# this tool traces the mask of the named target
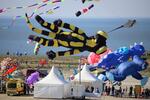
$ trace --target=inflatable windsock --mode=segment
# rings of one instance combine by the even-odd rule
[[[14,65],[14,66],[6,71],[2,76],[5,76],[12,73],[13,72],[17,69],[17,66]]]
[[[76,15],[77,17],[81,15],[82,14],[86,13],[87,12],[92,8],[95,6],[93,4],[88,7],[81,10],[77,12],[76,11]]]

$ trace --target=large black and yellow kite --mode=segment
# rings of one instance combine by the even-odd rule
[[[43,27],[51,31],[43,30],[39,29],[35,27],[31,24],[29,19],[26,13],[26,21],[30,29],[35,32],[42,35],[48,36],[51,39],[47,39],[43,37],[41,37],[34,35],[30,35],[28,38],[33,41],[35,41],[44,46],[61,47],[59,46],[65,47],[70,49],[66,51],[61,51],[55,52],[51,50],[46,53],[47,54],[49,59],[54,59],[55,57],[62,56],[68,56],[76,54],[78,54],[85,51],[94,52],[97,54],[100,54],[106,51],[107,49],[106,43],[107,37],[108,37],[106,32],[102,31],[98,31],[95,36],[92,36],[88,37],[85,33],[84,31],[79,28],[75,26],[64,22],[60,19],[56,20],[52,23],[49,23],[47,22],[38,15],[35,18],[38,23]],[[71,30],[68,32],[69,31],[64,31],[62,28]]]

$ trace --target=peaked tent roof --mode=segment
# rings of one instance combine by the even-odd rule
[[[83,67],[83,68],[79,74],[78,72],[77,76],[76,74],[74,80],[72,81],[79,81],[80,77],[81,74],[81,82],[92,82],[99,81],[99,79],[91,73],[90,72],[87,66],[86,67],[86,63]]]
[[[58,76],[58,69],[53,66],[51,70],[48,75],[38,82],[35,84],[66,84],[67,82],[63,79]]]

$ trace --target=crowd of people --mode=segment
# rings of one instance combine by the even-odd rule
[[[34,85],[31,85],[25,84],[24,91],[25,94],[28,95],[33,94],[34,89]]]
[[[92,85],[91,87],[87,86],[85,89],[85,92],[90,93],[100,93],[99,89],[98,88],[94,88]]]
[[[29,54],[26,52],[23,53],[18,51],[16,53],[12,53],[12,54],[8,51],[7,50],[6,55],[10,56],[8,55],[19,56],[27,56]]]
[[[135,92],[137,91],[135,87],[132,86],[128,87],[127,86],[124,88],[123,89],[120,85],[118,89],[118,86],[117,88],[114,86],[109,86],[105,85],[103,91],[103,95],[108,96],[122,97],[126,97],[129,98],[127,97],[132,98],[150,98],[150,89],[141,87],[140,90],[140,91],[139,93]]]

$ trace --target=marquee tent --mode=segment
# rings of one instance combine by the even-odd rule
[[[77,82],[85,85],[85,89],[88,87],[90,90],[92,86],[93,88],[94,86],[94,91],[91,93],[95,93],[94,92],[97,88],[101,95],[103,87],[103,82],[100,80],[95,76],[91,73],[86,65],[86,63],[83,67],[83,69],[77,74],[75,76],[74,80],[72,82],[78,83]]]
[[[34,97],[39,98],[65,98],[66,96],[65,88],[66,88],[68,84],[65,80],[60,77],[59,77],[58,73],[58,69],[57,69],[54,67],[53,66],[49,74],[44,78],[38,82],[34,84]]]

